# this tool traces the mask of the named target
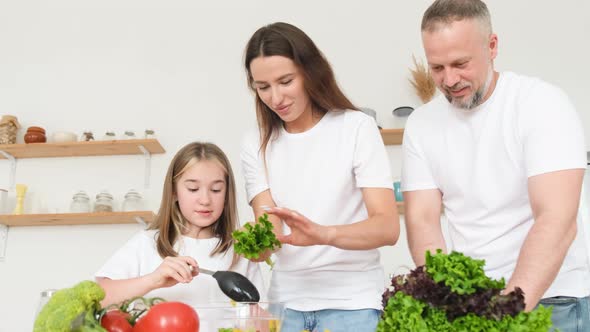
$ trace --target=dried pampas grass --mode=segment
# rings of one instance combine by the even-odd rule
[[[418,62],[414,56],[412,56],[413,62],[416,69],[409,69],[412,75],[412,79],[409,79],[410,82],[415,89],[416,93],[423,103],[429,102],[433,97],[436,91],[436,86],[428,68],[421,62]]]

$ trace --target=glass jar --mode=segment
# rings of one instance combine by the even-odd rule
[[[104,133],[103,140],[116,140],[116,136],[114,132],[112,131],[108,131]]]
[[[72,201],[70,207],[70,212],[75,213],[86,213],[90,212],[91,208],[90,207],[90,199],[88,195],[84,191],[80,191],[73,195]]]
[[[49,289],[42,291],[40,294],[40,298],[36,314],[35,315],[36,318],[45,305],[54,294],[57,290],[55,289]]]
[[[144,134],[144,138],[147,139],[154,139],[156,138],[155,131],[151,129],[146,129]]]
[[[126,139],[137,139],[137,138],[135,134],[133,131],[125,131],[123,134],[121,139],[125,140]]]
[[[94,207],[94,212],[112,212],[113,210],[113,197],[108,191],[104,190],[98,194],[96,195],[96,199]]]
[[[139,211],[143,210],[143,200],[141,194],[133,189],[130,190],[125,194],[122,209],[122,211],[128,212],[129,211]]]

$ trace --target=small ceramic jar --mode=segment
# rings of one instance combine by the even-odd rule
[[[56,132],[52,135],[53,139],[53,141],[57,143],[76,142],[77,140],[77,136],[75,133],[71,132],[61,131],[57,131],[59,132]]]
[[[29,127],[27,130],[26,134],[24,135],[24,139],[25,143],[45,143],[47,139],[46,138],[45,131],[43,128],[39,127]]]

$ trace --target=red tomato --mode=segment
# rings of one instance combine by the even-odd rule
[[[161,302],[151,307],[148,312],[137,321],[133,329],[133,332],[199,332],[199,318],[195,310],[189,305],[179,302]]]
[[[133,330],[132,326],[127,319],[130,317],[129,313],[123,312],[119,310],[111,310],[104,314],[101,320],[101,326],[109,332],[132,332]]]

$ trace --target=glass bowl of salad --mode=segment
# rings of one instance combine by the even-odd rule
[[[200,323],[200,332],[280,332],[281,325],[285,308],[284,304],[276,302],[260,302],[256,303],[248,302],[231,302],[225,302],[211,303],[192,305],[199,315]]]

